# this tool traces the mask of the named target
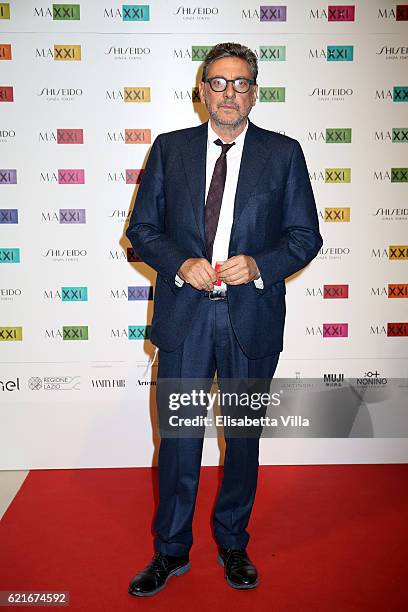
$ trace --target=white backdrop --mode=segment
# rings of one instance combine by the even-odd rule
[[[407,314],[407,299],[408,49],[408,9],[385,1],[369,0],[333,7],[296,0],[280,6],[262,6],[253,1],[195,2],[152,1],[149,5],[128,5],[90,0],[77,4],[54,5],[27,0],[0,4],[0,469],[150,465],[156,458],[158,440],[155,425],[154,383],[157,365],[148,366],[154,348],[148,338],[156,273],[142,262],[126,260],[130,245],[124,236],[126,220],[137,193],[137,181],[154,137],[161,132],[196,125],[207,118],[201,104],[193,103],[204,48],[226,40],[248,44],[259,56],[260,99],[250,115],[254,123],[299,139],[306,157],[316,199],[324,245],[319,256],[303,272],[287,280],[287,315],[284,347],[275,377],[316,377],[407,378]],[[262,440],[261,463],[405,462],[408,453],[405,439],[288,439]],[[205,442],[203,465],[219,463],[219,443],[211,438]]]

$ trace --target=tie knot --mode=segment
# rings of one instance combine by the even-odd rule
[[[235,142],[229,143],[223,143],[219,138],[214,141],[214,143],[217,145],[222,147],[222,150],[221,155],[225,155],[232,146],[235,145]]]

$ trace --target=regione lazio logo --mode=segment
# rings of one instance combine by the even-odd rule
[[[277,5],[261,5],[258,9],[254,9],[250,8],[246,9],[242,9],[241,15],[242,19],[255,19],[261,22],[287,22],[287,6]]]

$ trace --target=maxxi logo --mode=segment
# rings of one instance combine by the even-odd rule
[[[309,18],[315,20],[320,19],[320,20],[324,19],[330,22],[346,22],[355,21],[355,5],[329,5],[327,9],[310,9]]]
[[[0,341],[22,341],[22,326],[12,327],[4,326],[0,328]]]
[[[150,9],[149,5],[132,5],[124,4],[121,9],[119,8],[105,8],[103,14],[105,18],[116,19],[120,19],[126,22],[144,22],[150,20]]]
[[[241,12],[242,19],[257,19],[262,22],[283,22],[287,21],[287,6],[278,6],[274,5],[270,6],[264,6],[259,6],[259,9],[242,9],[242,14]]]
[[[45,18],[51,18],[54,20],[80,20],[80,4],[53,4],[52,8],[34,7],[34,17]]]
[[[0,209],[0,224],[18,224],[18,209]]]

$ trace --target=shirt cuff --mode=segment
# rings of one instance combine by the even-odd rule
[[[264,287],[263,281],[261,275],[259,278],[254,280],[255,286],[260,289],[263,289]]]
[[[184,280],[177,274],[175,276],[175,284],[180,287],[184,284]]]

